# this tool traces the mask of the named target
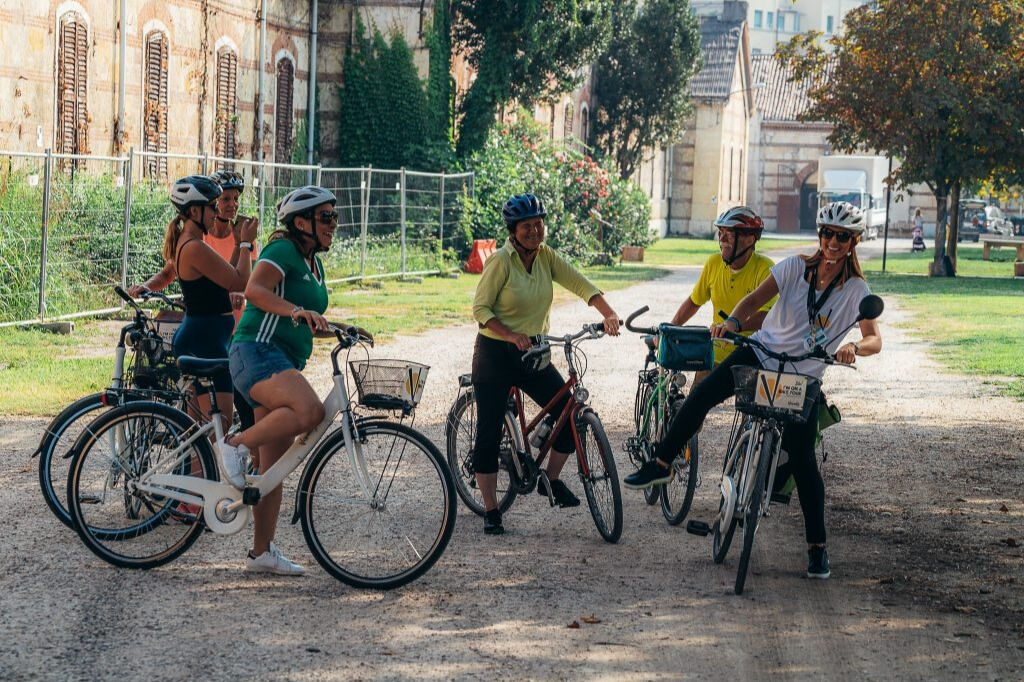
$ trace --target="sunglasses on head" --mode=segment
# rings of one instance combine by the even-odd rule
[[[851,232],[843,230],[834,230],[826,227],[819,230],[819,237],[827,241],[830,240],[834,237],[839,243],[844,244],[848,242],[852,239],[853,235]]]

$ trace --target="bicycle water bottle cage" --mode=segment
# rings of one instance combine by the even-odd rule
[[[659,342],[657,352],[657,363],[667,369],[679,371],[697,371],[710,370],[713,364],[713,349],[710,329],[706,327],[692,326],[676,326],[662,323],[659,327]]]

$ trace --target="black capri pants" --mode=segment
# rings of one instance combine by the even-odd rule
[[[760,363],[750,346],[736,349],[722,364],[716,366],[708,376],[692,390],[671,422],[666,437],[655,447],[655,456],[664,462],[671,462],[682,450],[683,446],[699,430],[711,408],[725,401],[734,394],[732,367],[739,365],[759,367]],[[814,448],[817,431],[817,420],[815,411],[805,424],[790,423],[784,427],[781,446],[789,455],[789,470],[794,476],[805,523],[805,539],[810,544],[824,544],[826,540],[824,512],[824,484],[815,459]]]
[[[478,335],[475,344],[472,366],[472,380],[477,410],[477,429],[474,446],[473,465],[476,473],[493,474],[498,472],[498,456],[505,413],[511,387],[518,387],[540,406],[546,405],[564,385],[565,381],[559,371],[551,365],[540,371],[528,371],[522,364],[522,353],[514,344]],[[575,451],[571,428],[567,423],[552,445],[559,452],[570,453]],[[552,413],[556,419],[572,396],[568,394],[554,406]]]

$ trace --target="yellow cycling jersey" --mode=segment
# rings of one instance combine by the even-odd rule
[[[690,299],[696,306],[702,306],[710,300],[713,307],[713,321],[718,324],[725,321],[719,311],[728,315],[743,298],[753,291],[766,279],[771,275],[771,269],[774,263],[770,258],[755,252],[740,271],[733,271],[723,260],[720,254],[711,255],[705,263],[698,281],[690,295]],[[715,363],[719,364],[736,348],[730,344],[715,343]],[[766,311],[770,309],[777,299],[777,296],[760,309]],[[747,335],[753,332],[742,332]]]

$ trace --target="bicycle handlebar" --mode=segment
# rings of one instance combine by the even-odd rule
[[[658,334],[657,329],[649,327],[637,327],[632,324],[633,320],[649,310],[649,306],[645,305],[628,316],[625,325],[628,330],[635,333],[644,334]]]
[[[368,343],[372,348],[374,344],[374,338],[360,334],[356,327],[350,325],[342,327],[329,323],[328,330],[334,334],[340,344],[345,347],[349,347],[357,343]]]
[[[158,300],[169,306],[183,310],[186,308],[183,303],[173,300],[161,292],[154,292],[146,291],[148,292],[143,292],[140,298],[147,302],[154,299]]]
[[[783,366],[787,363],[794,363],[810,359],[829,365],[839,366],[857,369],[855,365],[837,361],[834,355],[828,353],[821,346],[816,346],[813,350],[801,355],[790,355],[786,353],[778,353],[769,349],[762,343],[752,337],[747,337],[728,331],[723,331],[723,336],[717,339],[740,347],[745,346],[753,346],[759,349],[769,357],[779,361]]]

